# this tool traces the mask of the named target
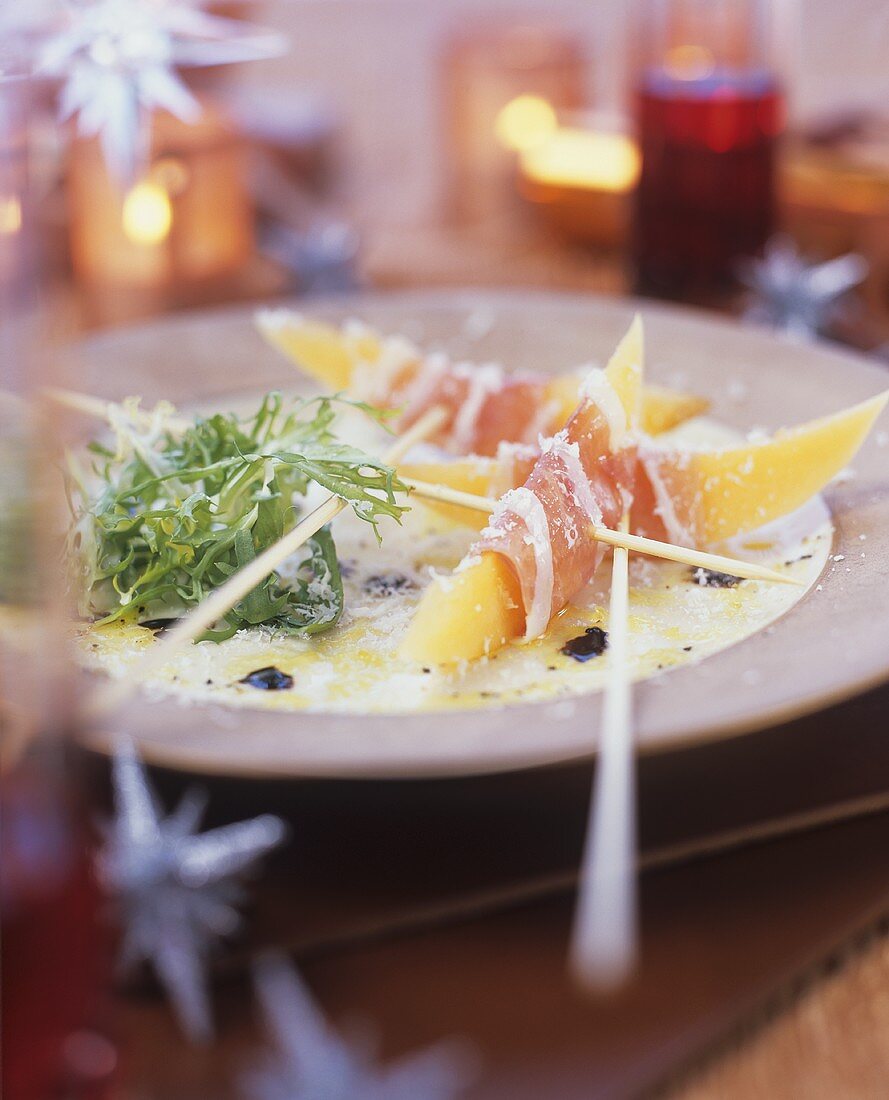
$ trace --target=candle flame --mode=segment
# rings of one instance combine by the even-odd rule
[[[631,190],[638,178],[640,167],[640,158],[637,146],[629,137],[619,134],[601,133],[566,127],[560,129],[543,143],[523,153],[521,160],[522,170],[527,177],[540,183],[622,193]]]
[[[21,202],[16,196],[0,199],[0,234],[11,236],[17,233],[21,229],[23,220]]]
[[[125,234],[134,243],[147,246],[158,245],[167,238],[172,225],[172,207],[168,193],[160,184],[152,180],[143,180],[133,186],[124,199],[122,214],[122,223]]]
[[[558,122],[555,110],[547,100],[539,96],[524,93],[509,101],[499,112],[495,121],[495,133],[501,144],[510,149],[520,152],[530,149],[557,130]]]

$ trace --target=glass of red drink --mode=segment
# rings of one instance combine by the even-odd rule
[[[56,508],[50,472],[52,426],[39,415],[34,398],[39,387],[50,381],[38,341],[44,328],[33,243],[28,169],[30,86],[23,70],[0,55],[0,1045],[0,1094],[7,1100],[92,1100],[103,1095],[116,1058],[112,1045],[94,1030],[99,1014],[105,966],[90,840],[91,814],[86,798],[84,760],[74,748],[71,685],[63,650],[66,634]]]
[[[633,103],[642,167],[634,208],[632,246],[636,288],[641,293],[677,299],[711,300],[733,287],[738,258],[758,252],[775,229],[775,151],[783,120],[782,90],[768,63],[764,0],[645,0],[639,12]]]

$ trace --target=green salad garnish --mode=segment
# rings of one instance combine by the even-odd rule
[[[74,455],[68,457],[68,496],[73,518],[68,538],[69,553],[76,566],[80,613],[108,623],[125,617],[140,621],[175,615],[203,600],[210,592],[295,525],[312,482],[345,499],[358,517],[372,525],[379,540],[378,522],[385,515],[398,521],[407,507],[397,502],[396,494],[407,490],[389,466],[338,439],[332,429],[338,405],[356,407],[379,422],[386,416],[377,409],[337,397],[286,399],[274,391],[265,397],[254,415],[214,414],[183,427],[175,418],[173,407],[163,404],[148,413],[133,398],[111,409],[114,443],[91,443],[93,462],[87,471]],[[313,634],[333,627],[343,611],[343,588],[333,537],[328,526],[303,545],[301,559],[288,562],[288,576],[273,573],[225,616],[225,626],[204,636],[221,641],[244,627],[265,624],[293,633]]]

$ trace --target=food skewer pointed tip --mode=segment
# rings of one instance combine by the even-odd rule
[[[638,931],[636,875],[636,805],[632,719],[632,689],[629,665],[629,553],[624,547],[614,548],[608,623],[609,660],[603,707],[601,733],[579,880],[578,893],[569,958],[572,975],[588,990],[602,992],[618,988],[627,981],[635,967],[638,953]],[[620,526],[623,532],[629,524],[626,514]]]

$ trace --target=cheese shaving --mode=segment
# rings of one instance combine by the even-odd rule
[[[581,462],[579,446],[576,442],[568,442],[567,431],[564,429],[549,439],[540,438],[541,453],[551,454],[560,461],[565,471],[569,485],[577,505],[582,508],[594,525],[601,525],[603,520],[602,510],[593,493],[589,480]]]
[[[642,447],[639,451],[639,456],[647,474],[653,490],[656,502],[656,510],[664,524],[669,540],[677,545],[694,546],[696,542],[693,535],[681,522],[678,518],[672,497],[659,472],[656,453],[652,450]]]
[[[453,372],[455,377],[468,380],[468,391],[455,417],[453,429],[453,440],[454,448],[457,453],[464,453],[471,450],[475,440],[478,420],[488,396],[502,388],[504,380],[504,374],[502,368],[492,363],[476,366],[466,363],[455,365]]]
[[[528,532],[525,540],[533,549],[536,564],[532,599],[526,609],[525,633],[522,640],[528,643],[545,633],[551,616],[554,579],[551,537],[546,512],[541,502],[529,488],[521,487],[509,491],[502,497],[492,518],[492,527],[496,527],[497,519],[509,511],[523,522]]]
[[[586,376],[580,388],[580,398],[591,401],[599,409],[609,426],[610,448],[613,452],[623,445],[628,426],[623,403],[611,384],[605,371],[600,368],[592,368]]]

